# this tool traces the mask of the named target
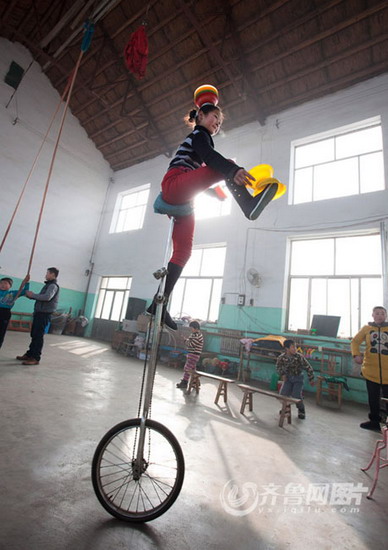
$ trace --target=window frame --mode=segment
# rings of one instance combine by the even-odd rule
[[[322,200],[331,200],[351,196],[358,196],[366,193],[378,191],[380,190],[361,191],[361,175],[360,157],[374,153],[381,152],[384,161],[384,144],[382,142],[382,148],[377,151],[369,151],[366,153],[359,153],[349,156],[339,158],[335,158],[336,152],[336,138],[374,127],[380,127],[382,133],[382,125],[381,116],[376,116],[367,119],[319,133],[291,141],[290,162],[290,174],[289,178],[290,184],[290,190],[288,204],[293,206],[303,204],[310,204],[318,202]],[[357,159],[357,184],[358,192],[353,194],[314,199],[314,167],[326,165],[333,162],[345,161],[350,159]],[[311,167],[313,172],[312,188],[311,193],[311,200],[299,202],[295,202],[296,180],[295,176],[296,172],[300,168],[296,168],[296,154],[297,148],[303,146],[321,142],[333,138],[334,140],[334,159],[320,163],[312,164],[307,167],[301,167],[301,169]],[[383,163],[383,178],[385,183],[384,172],[384,162]],[[385,187],[379,191],[385,190]]]
[[[147,206],[148,206],[149,196],[151,188],[151,184],[147,183],[118,193],[117,196],[112,218],[109,233],[112,234],[118,234],[127,232],[132,231],[136,231],[143,228]],[[145,204],[135,206],[143,206],[143,210],[141,218],[141,222],[138,227],[128,229],[124,229],[120,230],[117,229],[120,218],[121,213],[125,211],[128,212],[135,207],[126,208],[122,208],[123,201],[127,196],[141,193],[141,192],[148,191],[148,195]]]
[[[349,281],[349,288],[351,293],[352,281],[358,280],[357,319],[357,327],[353,328],[354,320],[352,314],[352,302],[348,313],[349,317],[348,320],[351,334],[341,337],[346,338],[351,338],[365,323],[362,310],[362,282],[363,280],[380,278],[382,286],[382,292],[381,303],[383,302],[384,296],[384,270],[383,265],[380,273],[367,274],[363,273],[355,274],[335,274],[336,266],[336,240],[343,238],[378,236],[382,245],[382,240],[381,231],[375,228],[367,231],[344,232],[333,234],[334,233],[316,236],[311,235],[291,237],[288,238],[288,270],[286,304],[285,331],[295,330],[295,328],[290,329],[291,297],[291,286],[293,280],[308,279],[308,291],[306,308],[305,312],[306,330],[311,326],[312,318],[314,314],[311,310],[312,305],[312,284],[313,280],[326,280],[326,312],[328,296],[327,288],[329,280],[344,280]],[[333,274],[329,275],[325,274],[304,274],[292,275],[291,271],[292,257],[292,246],[294,242],[301,241],[314,241],[334,238],[333,255]],[[382,263],[385,260],[381,257]],[[330,316],[330,313],[325,314]],[[303,326],[298,328],[303,329]]]
[[[117,322],[121,322],[125,315],[132,284],[132,276],[124,275],[118,275],[116,276],[105,276],[101,277],[99,288],[97,295],[96,306],[94,314],[94,318],[97,319]],[[119,319],[111,319],[115,303],[117,294],[123,294],[122,302],[120,312]],[[114,294],[109,308],[109,317],[101,317],[104,310],[105,302],[107,295],[107,291]],[[127,279],[126,288],[112,287],[109,286],[109,282],[115,279]]]

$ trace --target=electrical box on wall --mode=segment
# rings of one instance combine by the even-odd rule
[[[241,294],[239,295],[238,296],[237,304],[240,306],[244,306],[245,304],[245,295]]]

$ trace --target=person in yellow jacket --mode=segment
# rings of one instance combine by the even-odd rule
[[[369,421],[360,424],[361,428],[380,432],[380,394],[382,390],[384,398],[388,398],[388,333],[387,312],[385,308],[381,306],[377,306],[373,308],[372,316],[374,321],[364,326],[353,338],[351,342],[351,349],[352,355],[356,363],[362,365],[361,372],[366,381],[370,411],[369,416]],[[364,356],[360,351],[360,346],[364,341],[366,346]]]

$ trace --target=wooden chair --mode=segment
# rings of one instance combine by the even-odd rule
[[[339,357],[333,354],[322,353],[320,370],[320,374],[317,376],[316,389],[316,403],[321,405],[321,399],[323,394],[328,394],[329,399],[336,400],[340,409],[342,402],[343,379],[341,369],[341,361]]]

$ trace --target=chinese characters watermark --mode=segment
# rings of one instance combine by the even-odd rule
[[[258,485],[253,482],[245,482],[240,486],[233,480],[229,480],[224,486],[220,495],[220,499],[225,512],[235,516],[245,516],[257,509],[260,513],[271,512],[275,506],[282,506],[284,510],[293,513],[318,513],[329,508],[333,511],[344,513],[348,512],[354,513],[359,511],[357,507],[361,502],[362,494],[368,492],[368,488],[361,483],[311,483],[306,486],[300,483],[289,483],[284,486],[272,483],[264,485]]]

